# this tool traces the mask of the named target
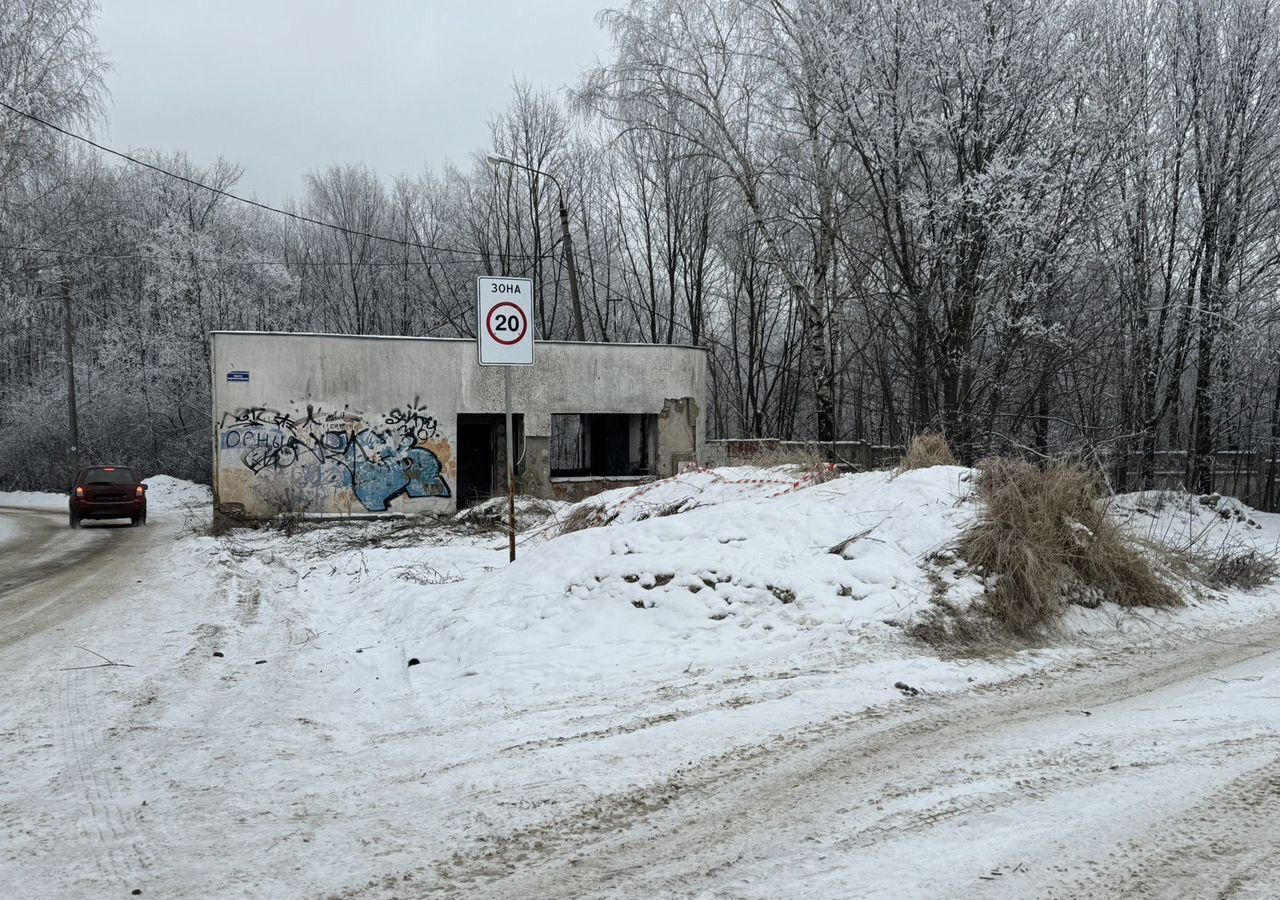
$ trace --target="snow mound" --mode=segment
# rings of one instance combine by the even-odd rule
[[[1179,552],[1193,554],[1229,550],[1273,553],[1280,549],[1280,515],[1256,511],[1237,499],[1216,494],[1199,495],[1178,491],[1144,491],[1119,495],[1115,498],[1113,513],[1130,533]]]
[[[878,630],[886,639],[899,640],[900,627],[929,605],[931,586],[921,564],[931,553],[946,548],[973,518],[973,504],[965,501],[970,470],[958,467],[935,467],[898,475],[881,472],[845,476],[822,484],[803,485],[790,473],[753,469],[701,471],[643,487],[609,492],[588,501],[618,514],[612,523],[525,545],[515,563],[454,586],[443,603],[399,609],[411,654],[438,668],[440,677],[456,677],[482,670],[489,676],[528,671],[555,662],[586,673],[625,667],[634,671],[707,662],[738,663],[756,654],[784,653],[799,642]],[[654,516],[653,511],[679,503],[686,508],[681,514]]]
[[[575,504],[567,505],[557,513],[556,522],[562,523],[583,512],[598,513],[593,518],[597,521],[614,525],[646,520],[735,501],[773,499],[811,485],[821,480],[819,473],[805,472],[791,465],[768,468],[744,467],[727,467],[716,469],[695,469],[666,479],[604,492]]]
[[[142,481],[147,487],[147,502],[149,511],[162,510],[183,509],[211,504],[211,490],[209,486],[191,482],[165,475],[155,475]]]
[[[68,507],[68,494],[58,492],[11,491],[9,492],[0,492],[0,506],[65,512]]]

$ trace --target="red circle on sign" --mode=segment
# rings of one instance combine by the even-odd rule
[[[486,317],[486,329],[491,338],[498,343],[507,346],[515,345],[524,337],[528,329],[528,322],[522,309],[517,305],[511,302],[502,302],[493,306],[489,311]],[[510,339],[504,339],[496,334],[493,325],[494,313],[505,307],[510,307],[518,317],[522,327],[515,337]]]

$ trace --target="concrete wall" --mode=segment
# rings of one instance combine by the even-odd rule
[[[769,464],[794,459],[820,458],[832,462],[845,469],[856,471],[884,468],[896,465],[904,453],[904,447],[889,445],[874,445],[867,442],[843,441],[828,443],[785,441],[775,438],[723,439],[705,442],[698,459],[708,467],[738,465]]]
[[[439,512],[456,510],[458,413],[499,414],[504,410],[503,370],[478,366],[475,341],[467,340],[230,332],[214,332],[212,338],[215,505],[224,513],[260,518],[284,511],[334,515]],[[658,476],[674,474],[679,461],[698,457],[705,434],[706,353],[698,348],[539,341],[533,368],[513,369],[513,411],[524,416],[526,447],[522,488],[534,494],[553,495],[548,452],[553,413],[658,413]],[[249,372],[248,381],[228,381],[229,372]],[[602,478],[597,489],[615,485]]]

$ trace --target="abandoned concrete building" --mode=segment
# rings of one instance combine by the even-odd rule
[[[505,492],[505,424],[502,368],[478,366],[475,340],[215,331],[211,351],[214,438],[213,483],[215,510],[225,515],[259,519],[285,512],[337,516],[450,512]],[[673,474],[700,455],[704,439],[707,356],[702,349],[679,346],[541,341],[537,345],[535,366],[513,369],[513,437],[521,493],[575,500],[605,489]]]

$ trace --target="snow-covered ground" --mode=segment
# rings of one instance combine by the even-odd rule
[[[508,565],[505,535],[483,529],[483,517],[315,526],[292,535],[269,529],[208,535],[208,490],[163,477],[149,480],[149,527],[74,533],[93,562],[0,595],[0,608],[26,617],[22,639],[0,647],[6,702],[0,712],[0,881],[26,885],[24,896],[94,896],[137,888],[152,896],[659,896],[683,883],[697,896],[977,896],[912,870],[908,844],[871,872],[864,837],[811,854],[801,810],[823,810],[854,823],[853,804],[865,803],[873,820],[910,822],[917,777],[952,785],[953,816],[938,820],[935,861],[964,855],[969,835],[941,840],[962,821],[968,795],[975,813],[999,809],[1017,831],[1016,810],[990,799],[1066,760],[1050,726],[1000,736],[1001,714],[1029,720],[1034,683],[1071,685],[1098,706],[1117,667],[1132,679],[1135,654],[1161,661],[1226,628],[1256,628],[1280,614],[1280,592],[1206,591],[1180,611],[1078,610],[1055,645],[980,657],[940,656],[904,633],[931,606],[930,555],[948,548],[976,513],[968,469],[940,467],[901,474],[871,473],[823,481],[786,470],[717,469],[611,492],[578,505],[524,503],[518,560]],[[1235,542],[1273,552],[1280,544],[1280,517],[1174,495],[1128,495],[1115,504],[1131,529],[1158,543],[1210,547]],[[768,799],[745,811],[732,879],[711,835],[690,830],[690,863],[677,839],[655,846],[643,889],[602,871],[575,882],[570,844],[601,843],[632,867],[646,867],[624,836],[648,839],[687,802],[727,830],[736,826],[715,785],[745,804],[753,778],[775,785],[779,821],[770,822]],[[65,497],[0,495],[0,507],[29,507],[29,515],[0,517],[0,540],[54,557],[68,530],[52,531]],[[1147,697],[1107,724],[1105,740],[1134,752],[1149,731],[1178,732],[1162,713],[1142,713]],[[1234,740],[1266,731],[1243,713],[1253,696],[1210,689],[1188,702],[1216,706]],[[832,740],[850,765],[864,754],[887,767],[842,798]],[[807,795],[778,768],[811,765],[823,796]],[[1019,740],[1029,754],[1004,773],[973,760],[1005,758]],[[947,759],[946,733],[971,743],[969,761]],[[1176,738],[1209,758],[1205,729]],[[1248,756],[1235,756],[1221,776],[1247,775]],[[897,732],[913,758],[898,757],[882,735]],[[992,886],[961,865],[956,874],[989,894]],[[772,827],[781,837],[768,853],[756,838]],[[1097,785],[1067,779],[1082,803]],[[959,599],[976,596],[976,584],[956,588]],[[932,714],[943,725],[914,732]]]

